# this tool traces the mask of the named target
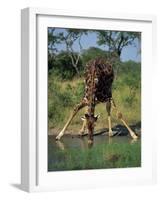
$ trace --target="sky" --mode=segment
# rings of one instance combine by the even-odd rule
[[[141,60],[141,56],[139,52],[140,52],[140,44],[138,40],[139,39],[135,39],[133,45],[129,45],[123,48],[121,55],[121,59],[123,62],[131,60],[136,62],[140,62]],[[100,47],[97,43],[97,37],[96,33],[92,32],[90,33],[87,34],[89,35],[83,35],[81,39],[81,42],[83,49],[87,49],[91,47],[97,47],[104,50],[108,50],[108,46],[106,45],[107,46],[101,45]],[[79,45],[77,40],[73,46],[73,49],[77,52],[81,51],[80,50]],[[60,51],[65,50],[65,45],[61,44],[57,44],[55,47]],[[66,33],[64,28],[56,28],[55,32],[54,33],[56,34],[62,32]],[[49,29],[50,31],[50,28]]]

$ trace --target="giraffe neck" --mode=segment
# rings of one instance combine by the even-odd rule
[[[91,69],[91,72],[90,77],[91,81],[89,93],[89,101],[88,112],[90,115],[94,115],[95,103],[95,74],[96,72],[94,64]]]

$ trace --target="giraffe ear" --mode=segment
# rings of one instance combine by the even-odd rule
[[[96,121],[99,117],[100,119],[100,114],[97,114],[95,117]]]
[[[86,119],[83,115],[81,118],[82,121],[86,120]]]

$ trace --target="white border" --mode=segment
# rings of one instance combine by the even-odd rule
[[[62,11],[47,9],[30,8],[22,10],[22,177],[22,189],[29,191],[52,190],[97,187],[103,187],[126,183],[131,184],[150,183],[155,182],[155,162],[151,160],[156,156],[151,156],[153,150],[151,138],[152,129],[151,122],[152,118],[150,109],[151,105],[151,97],[148,96],[150,88],[148,82],[151,74],[150,70],[152,65],[152,53],[155,49],[154,38],[152,43],[152,24],[154,27],[155,18],[152,16],[143,16],[115,14],[97,13]],[[108,29],[123,30],[136,31],[142,31],[143,35],[142,46],[146,48],[142,53],[142,64],[143,68],[142,72],[142,83],[144,94],[143,96],[144,100],[142,106],[142,113],[144,113],[144,122],[142,128],[146,133],[142,141],[146,141],[142,144],[143,164],[142,168],[103,170],[92,170],[61,172],[53,172],[47,173],[47,134],[45,135],[47,124],[47,119],[43,118],[43,116],[47,116],[47,107],[42,105],[47,105],[47,99],[45,94],[47,94],[47,52],[45,48],[47,43],[47,32],[46,28],[50,26],[52,27],[56,26],[61,27],[93,28],[106,29],[107,20],[108,22]],[[38,47],[36,51],[36,42],[37,41]],[[36,34],[36,30],[38,30],[38,38]],[[153,39],[155,33],[153,31]],[[38,99],[35,98],[37,94]],[[40,19],[37,21],[37,17]]]

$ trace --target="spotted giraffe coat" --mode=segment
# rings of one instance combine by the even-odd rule
[[[95,103],[103,102],[107,102],[111,97],[112,99],[112,83],[114,79],[114,74],[113,70],[112,65],[102,58],[99,58],[92,60],[87,63],[85,71],[85,90],[83,99],[87,100],[87,102],[90,102],[91,95],[93,96]]]

